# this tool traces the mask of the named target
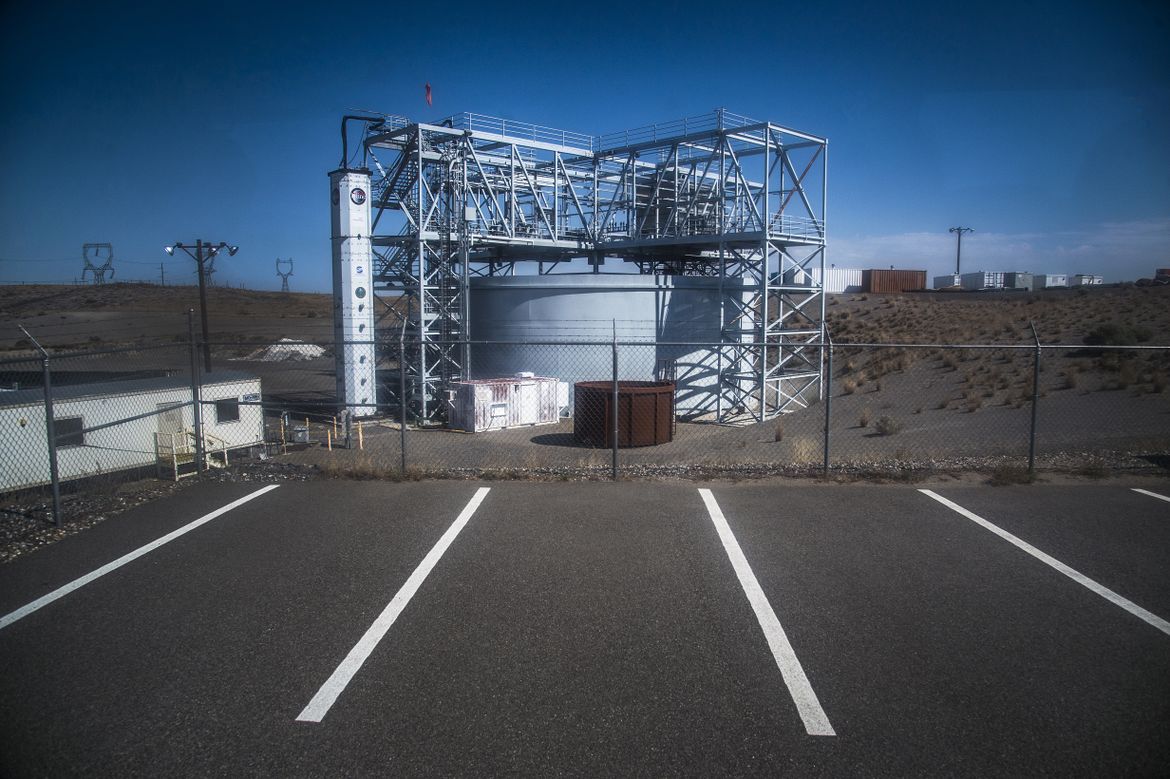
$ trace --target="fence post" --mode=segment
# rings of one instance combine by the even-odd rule
[[[826,325],[825,336],[828,343],[828,348],[826,354],[826,367],[823,385],[825,392],[823,443],[823,478],[827,479],[829,475],[830,463],[830,435],[832,392],[833,362],[833,345],[830,333]]]
[[[406,436],[407,414],[406,379],[405,331],[406,327],[406,319],[404,318],[399,341],[399,390],[400,412],[400,472],[404,479],[407,471],[407,445]]]
[[[54,412],[52,397],[50,355],[23,326],[19,325],[21,330],[40,352],[42,356],[43,384],[47,449],[49,464],[53,520],[55,526],[60,527],[62,523],[60,501],[60,485],[57,455],[57,447]]]
[[[205,446],[202,427],[201,383],[197,344],[195,334],[193,309],[188,309],[189,346],[191,370],[191,386],[193,406],[193,421],[196,449],[196,467],[198,472],[206,471]]]
[[[616,318],[613,323],[612,362],[611,432],[612,438],[612,457],[611,472],[612,478],[615,482],[618,478],[619,458],[618,454],[619,416],[618,363],[618,349],[616,329]]]
[[[1029,323],[1035,342],[1031,419],[1029,439],[1028,471],[1031,476],[1035,474],[1036,431],[1037,425],[1040,373],[1041,357],[1042,350],[1038,334],[1033,322]]]

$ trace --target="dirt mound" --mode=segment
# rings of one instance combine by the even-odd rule
[[[283,337],[278,343],[259,349],[243,358],[247,360],[266,362],[291,362],[311,360],[321,357],[325,354],[325,348],[312,344],[299,342]]]

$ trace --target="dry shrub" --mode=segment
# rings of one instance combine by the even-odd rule
[[[872,419],[872,411],[868,408],[863,409],[859,418],[859,427],[864,428],[868,427]]]
[[[1137,371],[1132,361],[1126,360],[1121,363],[1118,370],[1117,383],[1119,389],[1126,389],[1137,381]]]
[[[814,437],[804,436],[792,440],[791,445],[791,456],[793,462],[803,463],[816,462],[822,458],[821,442]]]
[[[886,436],[893,435],[899,432],[903,429],[902,423],[892,417],[883,415],[877,419],[874,428],[879,435]]]

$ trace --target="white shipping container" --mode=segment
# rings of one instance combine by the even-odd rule
[[[473,380],[453,383],[450,398],[450,427],[471,432],[480,432],[555,423],[560,419],[561,409],[568,405],[568,385],[554,378],[536,377],[529,374],[521,374],[511,378]]]
[[[1057,288],[1068,287],[1068,278],[1067,274],[1046,274],[1044,275],[1037,275],[1034,280],[1035,289]]]
[[[827,268],[825,275],[825,281],[823,292],[836,294],[858,292],[863,292],[863,270],[859,269],[833,268]],[[797,269],[790,269],[784,273],[784,284],[788,286],[810,286],[821,281],[821,270],[818,266],[807,270]]]
[[[961,274],[961,285],[964,290],[1003,289],[1004,285],[1004,278],[1005,274],[1002,272],[991,272],[980,271]]]
[[[961,276],[958,274],[946,274],[948,275],[936,276],[933,280],[933,289],[942,289],[961,286]]]
[[[1078,287],[1083,286],[1103,285],[1103,277],[1098,275],[1086,274],[1077,274],[1071,278],[1069,286]]]

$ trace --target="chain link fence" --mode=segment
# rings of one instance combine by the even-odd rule
[[[187,335],[164,344],[81,350],[13,351],[0,365],[0,493],[72,484],[100,477],[148,473],[171,479],[248,460],[268,459],[314,467],[328,474],[373,478],[434,476],[606,478],[655,476],[913,474],[996,469],[1108,472],[1158,467],[1170,464],[1170,346],[812,344],[805,350],[823,357],[823,381],[794,392],[781,371],[760,385],[749,382],[763,354],[761,347],[641,342],[453,342],[446,344],[345,344],[373,348],[379,369],[373,403],[339,407],[334,347],[306,340],[198,342],[191,326]],[[420,354],[444,353],[468,366],[469,379],[442,376],[442,362],[417,359]],[[408,367],[393,361],[399,350],[408,355]],[[783,356],[771,350],[770,366]]]

